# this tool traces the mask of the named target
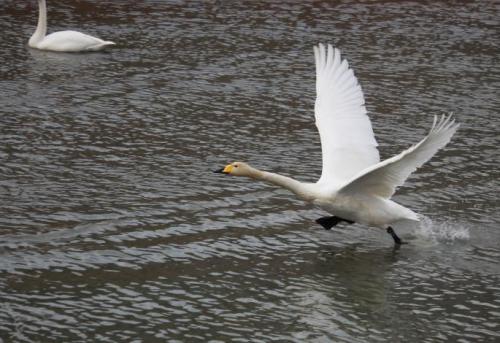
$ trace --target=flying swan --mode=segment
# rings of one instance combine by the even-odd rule
[[[316,68],[316,87],[315,118],[321,141],[322,151],[322,175],[316,183],[304,183],[285,176],[256,169],[243,162],[234,162],[215,172],[238,176],[244,176],[263,181],[288,189],[300,198],[325,210],[334,215],[317,219],[316,222],[328,230],[340,222],[359,223],[385,229],[392,237],[397,245],[405,243],[396,234],[391,225],[402,220],[419,221],[417,214],[411,210],[391,200],[396,188],[402,185],[412,172],[422,165],[449,142],[459,126],[450,116],[435,117],[430,133],[417,144],[397,155],[381,162],[377,145],[364,102],[364,97],[360,86],[346,59],[342,60],[339,50],[329,45],[327,49],[322,43],[314,49]]]
[[[38,0],[39,10],[39,16],[36,30],[31,37],[28,43],[29,47],[43,50],[63,52],[72,52],[95,51],[101,50],[106,47],[115,44],[114,42],[101,40],[101,39],[75,31],[60,31],[46,35],[47,29],[47,23],[46,4],[45,0]]]

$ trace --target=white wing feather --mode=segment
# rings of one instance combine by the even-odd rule
[[[388,199],[393,195],[397,187],[403,185],[408,176],[432,157],[437,151],[445,146],[459,127],[452,118],[452,114],[447,117],[443,115],[439,121],[434,116],[434,122],[429,134],[422,141],[399,154],[393,157],[368,168],[355,177],[339,190],[339,193],[348,194],[359,193],[377,196]]]
[[[360,86],[353,72],[349,67],[346,60],[342,60],[339,50],[329,45],[327,51],[322,43],[318,47],[314,47],[316,67],[316,84],[317,96],[315,106],[315,115],[316,123],[321,139],[323,165],[321,177],[317,183],[341,185],[366,168],[379,162],[379,154],[371,123],[364,105],[364,97]]]
[[[52,33],[44,37],[42,41],[37,44],[37,48],[47,50],[73,52],[92,50],[99,50],[108,45],[114,45],[114,43],[109,41],[105,41],[95,37],[76,31],[71,31],[60,31]]]

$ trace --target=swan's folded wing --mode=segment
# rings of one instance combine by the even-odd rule
[[[379,154],[371,123],[364,105],[364,95],[353,72],[349,67],[346,60],[341,60],[340,52],[329,44],[327,50],[323,44],[319,44],[319,46],[314,48],[316,67],[316,83],[317,97],[315,105],[315,113],[316,125],[320,134],[322,149],[323,168],[319,182],[339,185],[344,183],[366,168],[379,162]]]
[[[339,190],[339,193],[350,194],[356,193],[369,194],[386,198],[390,198],[394,193],[397,187],[403,185],[408,176],[432,157],[436,152],[447,144],[459,126],[460,125],[455,123],[451,115],[447,117],[442,116],[438,123],[435,116],[432,128],[427,136],[422,141],[399,154],[393,157],[368,168],[359,175],[355,177]]]
[[[96,47],[108,43],[113,43],[111,42],[106,42],[96,37],[91,36],[77,31],[71,31],[60,31],[52,33],[48,35],[38,44],[38,48],[40,49],[58,51],[75,52],[88,50],[92,50]]]

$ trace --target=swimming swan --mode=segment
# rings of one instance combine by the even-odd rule
[[[381,162],[370,120],[364,105],[364,97],[360,86],[346,60],[341,60],[340,51],[329,44],[327,50],[322,43],[314,49],[316,68],[316,87],[315,118],[321,141],[322,151],[322,175],[316,183],[303,183],[282,175],[258,170],[243,162],[234,162],[215,172],[238,176],[244,176],[263,181],[288,189],[302,199],[316,205],[334,215],[317,219],[316,222],[328,229],[343,221],[351,224],[355,222],[384,229],[391,235],[397,245],[404,243],[396,234],[391,226],[401,220],[419,221],[417,214],[411,210],[390,200],[397,187],[402,185],[411,173],[431,158],[436,152],[447,144],[459,126],[450,116],[434,117],[434,122],[428,135],[417,144],[397,155]]]
[[[63,52],[71,52],[94,51],[101,50],[107,46],[113,45],[116,43],[109,41],[104,41],[98,38],[75,31],[61,31],[50,34],[46,36],[47,29],[46,0],[38,0],[39,10],[39,15],[38,24],[36,30],[31,37],[28,43],[29,47],[45,50]]]

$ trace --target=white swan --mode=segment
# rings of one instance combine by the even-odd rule
[[[282,175],[258,170],[242,162],[234,162],[216,172],[262,180],[285,188],[296,194],[299,198],[312,203],[334,215],[315,220],[327,230],[342,221],[349,223],[360,223],[386,229],[398,245],[403,243],[390,225],[402,220],[419,221],[418,216],[413,211],[398,204],[390,199],[398,186],[402,186],[408,176],[448,143],[459,126],[449,117],[434,118],[434,122],[428,135],[416,145],[391,158],[381,162],[370,120],[364,105],[364,97],[360,86],[346,60],[341,60],[340,52],[329,44],[327,50],[322,43],[314,49],[316,65],[316,86],[317,96],[315,106],[316,125],[320,134],[322,149],[322,175],[316,183],[303,183]]]
[[[94,51],[101,50],[106,47],[115,44],[114,42],[102,40],[98,38],[75,31],[60,31],[46,35],[47,29],[47,25],[46,4],[45,0],[38,0],[39,10],[39,15],[38,24],[36,30],[31,37],[28,43],[29,47],[44,50],[63,52],[71,52]]]

